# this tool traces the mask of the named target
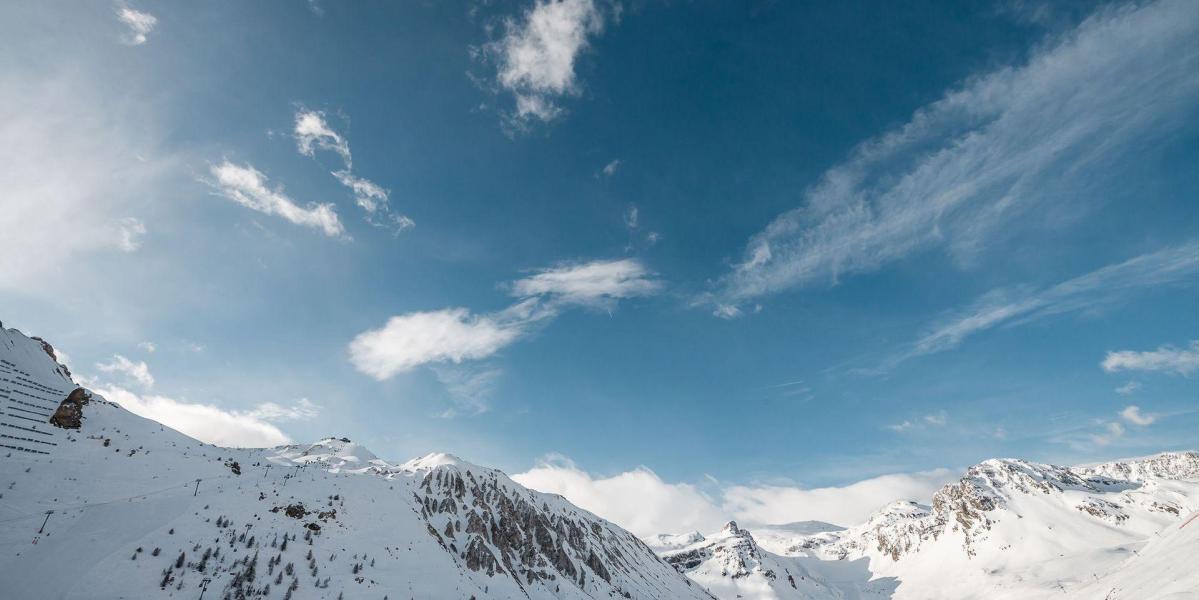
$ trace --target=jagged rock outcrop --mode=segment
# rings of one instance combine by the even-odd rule
[[[472,466],[445,455],[432,455],[400,467],[404,471],[424,471],[414,500],[419,505],[429,533],[444,548],[464,561],[466,568],[493,576],[509,576],[522,585],[540,582],[577,586],[584,589],[597,585],[619,596],[631,597],[649,581],[630,580],[615,573],[628,574],[647,564],[670,568],[639,539],[594,516],[564,504],[560,498],[535,494],[519,486],[498,471]]]
[[[58,356],[52,345],[40,337],[36,336],[30,336],[30,339],[39,342],[43,350],[51,359],[55,364],[56,369],[68,380],[72,379],[72,375],[68,367],[58,361]],[[2,324],[0,324],[0,328],[2,328]]]
[[[80,429],[83,418],[83,407],[91,401],[91,394],[81,386],[72,391],[60,404],[49,420],[49,424],[66,429]]]
[[[823,556],[844,559],[877,554],[895,562],[920,552],[923,547],[942,540],[952,539],[967,559],[975,557],[1001,522],[1012,524],[1021,520],[1030,507],[1042,503],[1054,510],[1067,506],[1109,526],[1124,527],[1137,515],[1179,515],[1191,508],[1178,503],[1173,492],[1165,490],[1155,496],[1159,487],[1155,482],[1199,478],[1199,452],[1163,453],[1149,458],[1080,467],[1066,467],[1013,459],[991,459],[973,466],[956,482],[944,486],[934,495],[930,506],[925,507],[909,500],[892,503],[874,515],[865,523],[845,531],[806,538],[792,550],[814,552]],[[989,545],[1004,548],[1010,546],[1009,542],[994,541]]]
[[[721,598],[838,598],[838,592],[807,570],[796,558],[777,555],[762,549],[749,531],[730,520],[718,533],[706,536],[696,534],[698,542],[683,548],[664,552],[663,557],[678,570],[704,586]],[[658,536],[664,539],[677,539],[682,536]]]

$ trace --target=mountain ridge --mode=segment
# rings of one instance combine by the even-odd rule
[[[329,437],[310,444],[291,444],[267,449],[223,448],[199,442],[77,387],[40,343],[14,330],[0,330],[0,393],[5,431],[18,431],[0,464],[7,486],[0,494],[0,578],[14,598],[195,597],[204,590],[216,598],[518,598],[531,599],[636,598],[712,598],[628,532],[556,496],[525,489],[498,470],[474,465],[448,454],[432,454],[394,465],[346,438]],[[51,425],[53,411],[68,405],[81,409],[75,421]],[[70,556],[70,577],[61,576],[59,558]],[[21,416],[21,401],[38,414]]]
[[[1075,466],[1062,466],[1010,458],[981,460],[926,501],[893,500],[852,528],[807,521],[757,528],[730,521],[719,532],[653,536],[647,542],[562,497],[526,489],[502,472],[438,451],[403,462],[390,462],[343,436],[260,449],[224,448],[199,442],[76,385],[51,345],[42,340],[0,327],[0,474],[7,484],[0,495],[0,576],[14,597],[43,598],[193,597],[203,591],[225,598],[330,598],[345,597],[576,600],[600,598],[763,599],[1110,598],[1182,597],[1199,587],[1199,577],[1185,560],[1199,545],[1199,451],[1182,451]],[[62,556],[69,556],[69,576],[63,576]]]

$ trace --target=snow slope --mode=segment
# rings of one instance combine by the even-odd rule
[[[704,537],[687,546],[665,552],[663,558],[719,598],[792,599],[821,599],[842,597],[839,590],[810,571],[802,558],[776,555],[759,547],[751,533],[730,521],[720,532]]]
[[[1,428],[18,434],[0,454],[0,596],[7,598],[195,598],[205,589],[207,598],[335,598],[456,599],[711,598],[629,533],[553,495],[530,492],[501,473],[446,455],[431,455],[403,464],[389,464],[347,439],[327,438],[314,444],[265,449],[226,449],[198,442],[95,396],[85,399],[79,429],[61,429],[46,422],[74,386],[66,372],[39,343],[12,329],[0,331],[0,395],[6,424],[25,408],[39,412],[24,430]]]
[[[1071,592],[1068,597],[1073,599],[1102,598],[1109,600],[1142,599],[1146,598],[1169,599],[1195,598],[1199,593],[1199,569],[1195,568],[1196,551],[1199,547],[1199,513],[1193,513],[1176,526],[1168,527],[1153,537],[1115,570]]]
[[[1157,538],[1172,539],[1174,553],[1159,549],[1163,561],[1178,563],[1161,569],[1174,570],[1199,549],[1193,537],[1167,535],[1186,516],[1199,509],[1199,453],[1166,453],[1148,458],[1071,468],[1011,459],[992,459],[970,468],[960,480],[939,490],[928,505],[908,501],[892,502],[861,525],[842,531],[800,537],[785,553],[831,560],[867,561],[872,578],[895,578],[894,598],[1011,598],[1104,597],[1108,591],[1092,596],[1098,581],[1131,578],[1152,594],[1135,596],[1143,598],[1165,597],[1140,575],[1146,562],[1137,557],[1152,546],[1166,545]]]
[[[1199,598],[1199,577],[1193,565],[1199,541],[1199,453],[1184,452],[1068,468],[1011,459],[984,460],[926,502],[893,501],[862,524],[844,529],[825,523],[804,522],[747,530],[731,522],[719,533],[656,536],[647,543],[560,498],[528,490],[501,473],[446,454],[432,454],[404,463],[389,463],[344,437],[267,449],[230,449],[204,444],[77,389],[48,343],[0,328],[0,598],[39,598],[206,598],[589,599],[599,598],[726,599]]]
[[[766,526],[751,533],[734,526],[680,548],[675,537],[660,535],[662,556],[719,598],[893,598],[897,599],[1176,598],[1199,598],[1199,575],[1193,564],[1199,545],[1199,452],[1178,452],[1094,465],[1064,467],[1011,459],[992,459],[970,468],[960,480],[939,490],[927,504],[906,500],[889,503],[860,525],[846,529],[818,525]],[[767,573],[798,572],[800,568],[813,583],[808,589],[789,589]],[[753,539],[759,536],[770,541],[762,549]]]

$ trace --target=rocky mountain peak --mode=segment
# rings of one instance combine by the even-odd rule
[[[1184,452],[1167,452],[1143,458],[1122,460],[1081,467],[1079,471],[1089,476],[1109,478],[1128,481],[1141,482],[1157,479],[1166,480],[1199,479],[1199,452],[1186,451]]]

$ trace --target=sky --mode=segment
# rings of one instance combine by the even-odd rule
[[[1119,2],[834,3],[539,0],[516,2],[143,2],[17,3],[0,8],[0,321],[51,341],[80,381],[132,410],[208,442],[255,447],[344,435],[393,460],[444,450],[504,470],[526,485],[557,493],[640,534],[717,528],[727,517],[760,524],[815,519],[849,525],[894,498],[924,499],[971,464],[999,455],[1070,464],[1194,447],[1199,343],[1199,4],[1182,0]]]

